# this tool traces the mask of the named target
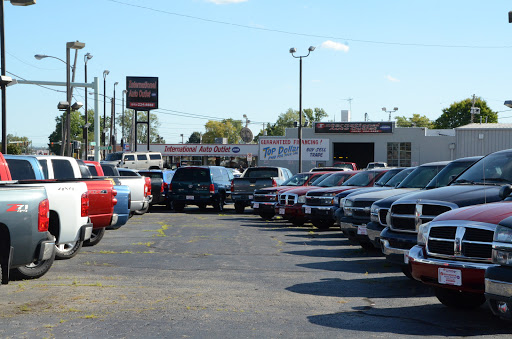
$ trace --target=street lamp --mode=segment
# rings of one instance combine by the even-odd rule
[[[5,44],[4,5],[4,1],[2,0],[0,2],[0,76],[6,76],[5,53]],[[7,154],[7,140],[6,117],[7,114],[6,109],[6,84],[3,80],[0,84],[2,94],[1,95],[2,105],[1,103],[2,125],[2,135],[1,139],[2,144],[1,151],[2,153]],[[26,6],[35,4],[37,0],[10,0],[11,4],[15,6]]]
[[[296,56],[293,54],[297,52],[296,48],[290,48],[289,52],[291,53],[294,58],[299,58],[300,62],[299,73],[300,74],[299,79],[299,121],[298,132],[299,150],[298,148],[299,156],[299,173],[302,172],[302,156],[301,152],[302,146],[302,58],[308,57],[311,52],[315,50],[315,46],[310,46],[308,49],[308,54],[303,56]]]
[[[112,104],[111,121],[111,129],[110,133],[111,139],[112,151],[116,150],[115,149],[116,143],[116,135],[115,116],[115,109],[116,101],[115,103],[116,92],[115,90],[116,86],[120,83],[116,82],[114,83],[113,98]]]
[[[85,122],[83,134],[84,144],[85,142],[84,153],[84,159],[87,160],[88,152],[88,129],[90,125],[88,122],[88,112],[87,101],[88,99],[87,90],[86,88],[85,99]],[[87,83],[87,62],[93,57],[90,53],[86,53],[84,56],[85,70],[85,83]]]
[[[398,107],[394,107],[394,109],[392,110],[386,110],[386,107],[382,107],[382,111],[390,113],[389,114],[389,120],[387,121],[391,121],[391,114],[397,111],[398,109]]]
[[[184,142],[184,134],[180,134],[180,135],[182,139],[181,143],[183,144]]]
[[[109,70],[105,70],[103,71],[104,85],[104,108],[103,127],[102,142],[104,147],[105,145],[106,147],[106,137],[105,133],[106,127],[106,77],[109,73]],[[105,157],[106,152],[104,149],[104,159]]]

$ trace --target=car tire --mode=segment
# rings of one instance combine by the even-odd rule
[[[409,265],[402,265],[401,268],[403,274],[408,278],[412,280],[417,281],[413,278],[412,274],[411,269]]]
[[[198,206],[200,210],[205,210],[206,208],[206,204],[204,203],[200,204]]]
[[[173,208],[174,206],[174,211],[180,213],[184,211],[185,205],[183,203],[179,203],[175,202]]]
[[[334,222],[321,219],[314,219],[312,222],[312,224],[316,227],[321,230],[326,230],[333,226],[334,224]]]
[[[375,248],[371,242],[359,242],[359,244],[363,249],[367,251],[371,251],[375,250]]]
[[[54,262],[56,251],[54,250],[52,255],[49,259],[41,261],[34,261],[33,263],[15,268],[11,269],[9,273],[10,277],[10,280],[15,280],[36,279],[41,277],[48,272]]]
[[[485,295],[483,294],[472,293],[455,290],[436,287],[435,290],[435,294],[439,301],[444,305],[451,308],[462,309],[472,309],[480,307],[485,301]]]
[[[105,233],[105,228],[101,228],[99,229],[93,229],[90,239],[83,242],[83,246],[94,246],[98,244],[101,240],[103,237]]]
[[[219,199],[216,199],[213,206],[215,211],[218,212],[219,212],[223,211],[224,207],[224,198],[222,195],[217,198]]]
[[[234,206],[235,208],[235,212],[238,214],[243,214],[245,209],[245,205],[244,204],[239,202],[235,202]]]
[[[290,220],[294,226],[300,227],[304,225],[305,221],[305,220],[306,219],[298,217],[300,218],[293,218]]]
[[[74,257],[79,251],[83,244],[83,241],[75,241],[77,242],[68,243],[57,245],[55,245],[55,259],[60,260],[69,259]]]
[[[276,214],[271,212],[268,212],[264,213],[259,213],[259,216],[263,219],[267,221],[268,221],[272,220],[275,215]]]

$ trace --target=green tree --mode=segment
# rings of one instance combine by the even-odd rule
[[[187,142],[185,143],[193,144],[202,142],[201,141],[201,133],[196,131],[194,133],[193,131],[189,138]]]
[[[50,147],[50,151],[56,154],[60,154],[60,149],[61,145],[57,144],[62,142],[62,137],[63,133],[62,129],[63,119],[65,122],[65,117],[66,113],[65,112],[55,118],[56,124],[55,130],[51,133],[49,137]],[[70,114],[71,140],[73,141],[75,140],[83,142],[83,127],[85,124],[84,116],[77,111],[72,111]],[[93,113],[88,118],[89,122],[93,123]],[[93,131],[93,126],[88,129]]]
[[[134,110],[124,110],[124,116],[121,112],[116,115],[116,124],[118,128],[117,133],[117,141],[118,145],[121,141],[123,128],[124,125],[124,134],[125,142],[131,141],[132,124],[134,116]],[[156,114],[154,113],[150,113],[150,143],[165,143],[164,138],[159,135],[158,129],[161,125]],[[137,140],[139,144],[145,144],[147,141],[147,124],[138,124],[137,129]],[[148,116],[146,111],[139,111],[137,121],[147,121],[147,116]]]
[[[7,153],[10,154],[18,155],[23,154],[30,154],[31,150],[31,141],[27,138],[29,137],[21,137],[15,136],[11,134],[7,134]]]
[[[203,134],[202,141],[204,143],[214,143],[216,138],[227,138],[229,143],[235,144],[241,142],[240,132],[242,128],[242,121],[229,118],[224,120],[220,121],[209,120],[205,125],[205,130],[207,131]]]
[[[471,115],[472,99],[469,98],[452,104],[451,103],[450,107],[443,109],[441,115],[434,123],[434,127],[440,129],[445,129],[454,128],[471,123]],[[480,97],[476,97],[475,103],[475,107],[480,108],[480,114],[474,114],[474,122],[479,122],[480,118],[489,123],[498,123],[498,113],[491,110],[488,106],[485,100],[481,99]]]
[[[268,123],[266,129],[267,135],[272,136],[284,136],[286,128],[291,128],[295,126],[295,123],[299,123],[299,114],[298,110],[294,110],[290,108],[285,112],[280,114],[277,120],[274,124]],[[303,125],[312,126],[314,122],[318,122],[329,115],[321,108],[315,108],[313,109],[309,108],[303,110]],[[261,131],[258,136],[264,135]]]
[[[413,116],[408,118],[404,116],[396,116],[395,118],[397,122],[396,123],[398,127],[422,127],[433,128],[434,125],[432,121],[425,116],[421,116],[418,114],[413,114]]]

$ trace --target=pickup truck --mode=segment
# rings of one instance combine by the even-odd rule
[[[274,187],[279,186],[288,179],[292,177],[291,173],[288,169],[280,167],[251,167],[246,169],[240,177],[232,179],[231,190],[231,198],[234,203],[236,213],[243,213],[246,206],[250,206],[253,199],[254,191],[266,187]]]
[[[150,178],[143,177],[139,175],[133,176],[121,176],[117,167],[110,164],[100,163],[105,176],[118,178],[121,184],[129,187],[131,194],[130,215],[136,214],[141,215],[147,211],[152,200],[151,189],[151,182]]]
[[[275,215],[275,206],[277,202],[279,194],[288,190],[303,186],[314,186],[317,180],[322,181],[330,172],[305,172],[296,174],[292,177],[284,182],[281,186],[264,188],[255,190],[252,205],[253,211],[265,220],[271,220]]]
[[[113,187],[113,183],[109,180],[84,178],[83,176],[91,176],[85,165],[79,164],[76,159],[70,157],[50,156],[29,156],[6,155],[5,157],[10,167],[17,166],[19,171],[10,170],[14,179],[23,180],[24,183],[32,183],[36,184],[42,180],[48,179],[49,181],[60,180],[67,184],[76,183],[81,183],[85,184],[88,197],[88,217],[93,226],[91,236],[85,240],[84,245],[89,245],[96,244],[103,236],[106,227],[117,222],[117,215],[113,212],[117,199],[114,197],[118,194]],[[60,259],[70,258],[76,254],[81,245],[79,242],[70,242],[62,243],[59,239],[56,257]],[[50,196],[51,207],[55,206]],[[66,210],[60,211],[64,213]]]
[[[2,222],[0,226],[0,251],[1,283],[6,284],[12,279],[28,279],[41,277],[51,268],[55,255],[55,238],[48,232],[49,222],[49,202],[47,198],[46,190],[43,186],[33,187],[6,183],[2,182],[0,186],[0,211]],[[6,180],[4,170],[0,174],[1,180]],[[5,165],[3,158],[0,153],[0,158]]]
[[[118,229],[126,223],[130,217],[130,211],[131,195],[130,188],[125,185],[121,185],[120,180],[116,177],[105,177],[101,166],[99,162],[91,161],[84,161],[92,177],[105,178],[112,180],[114,184],[114,188],[117,193],[116,197],[117,201],[116,205],[114,207],[114,212],[117,216],[117,222],[106,227],[107,230],[113,230]]]
[[[28,156],[21,156],[5,155],[5,160],[11,172],[12,179],[18,180],[18,185],[28,187],[36,187],[43,186],[46,190],[50,206],[50,214],[49,231],[55,238],[56,254],[56,258],[61,259],[65,259],[70,258],[77,254],[84,241],[90,239],[93,227],[89,217],[89,207],[90,199],[87,186],[84,182],[78,182],[67,180],[45,180],[42,174],[42,169],[39,163],[34,157]],[[32,270],[36,275],[38,270],[38,265],[31,265]]]
[[[348,170],[352,170],[354,171],[358,170],[356,163],[350,162],[339,162],[339,161],[333,163],[333,167],[342,168],[344,168]]]
[[[386,256],[386,259],[392,263],[407,267],[407,255],[410,249],[417,244],[417,236],[420,225],[432,221],[436,216],[451,210],[463,207],[501,201],[499,193],[501,186],[508,183],[512,183],[512,150],[504,150],[487,155],[464,171],[447,186],[430,190],[426,190],[406,195],[397,200],[392,204],[386,217],[388,226],[381,232],[380,237],[383,252]]]
[[[347,180],[358,172],[356,171],[339,171],[331,174],[319,182],[315,180],[315,186],[308,186],[300,187],[285,191],[280,194],[276,205],[275,206],[275,213],[280,216],[289,221],[296,226],[301,226],[307,221],[302,207],[306,200],[306,193],[312,190],[337,186],[342,185]]]
[[[157,204],[162,204],[166,205],[167,203],[168,183],[164,182],[164,177],[167,171],[154,169],[152,170],[139,170],[139,175],[150,178],[151,184],[151,190],[152,200],[150,204],[150,207]]]
[[[351,191],[366,187],[373,187],[375,182],[386,173],[389,169],[375,169],[377,170],[365,171],[360,171],[346,181],[340,186],[328,188],[312,190],[307,193],[305,198],[306,202],[302,208],[306,216],[312,223],[316,227],[320,229],[327,229],[333,226],[336,220],[335,217],[336,208],[334,204],[335,196],[343,192]]]
[[[395,188],[377,192],[366,192],[356,196],[352,194],[348,195],[342,202],[343,208],[343,215],[340,219],[340,224],[345,234],[352,240],[358,243],[364,248],[369,249],[374,248],[374,243],[369,239],[367,226],[371,221],[371,205],[378,200],[395,196],[401,198],[404,194],[416,192],[423,189],[432,189],[445,186],[455,177],[482,157],[470,157],[458,159],[450,162],[441,162],[427,163],[417,167]],[[379,224],[377,226],[378,238],[383,228]],[[380,249],[380,241],[376,247]]]

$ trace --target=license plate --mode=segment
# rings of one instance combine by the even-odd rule
[[[194,196],[186,196],[186,200],[194,200]]]
[[[283,208],[279,208],[279,213],[280,215],[284,215],[285,213],[285,209]]]
[[[254,209],[259,208],[259,203],[253,203],[253,208],[256,208]]]
[[[305,214],[311,214],[311,207],[307,206],[305,208]]]
[[[462,274],[461,270],[456,269],[442,268],[438,268],[438,281],[441,285],[442,284],[461,286],[462,284]]]
[[[360,235],[367,235],[368,233],[367,234],[367,229],[366,225],[358,225],[358,227],[357,234]]]
[[[253,199],[253,195],[249,195],[248,198],[248,199],[252,200]]]

